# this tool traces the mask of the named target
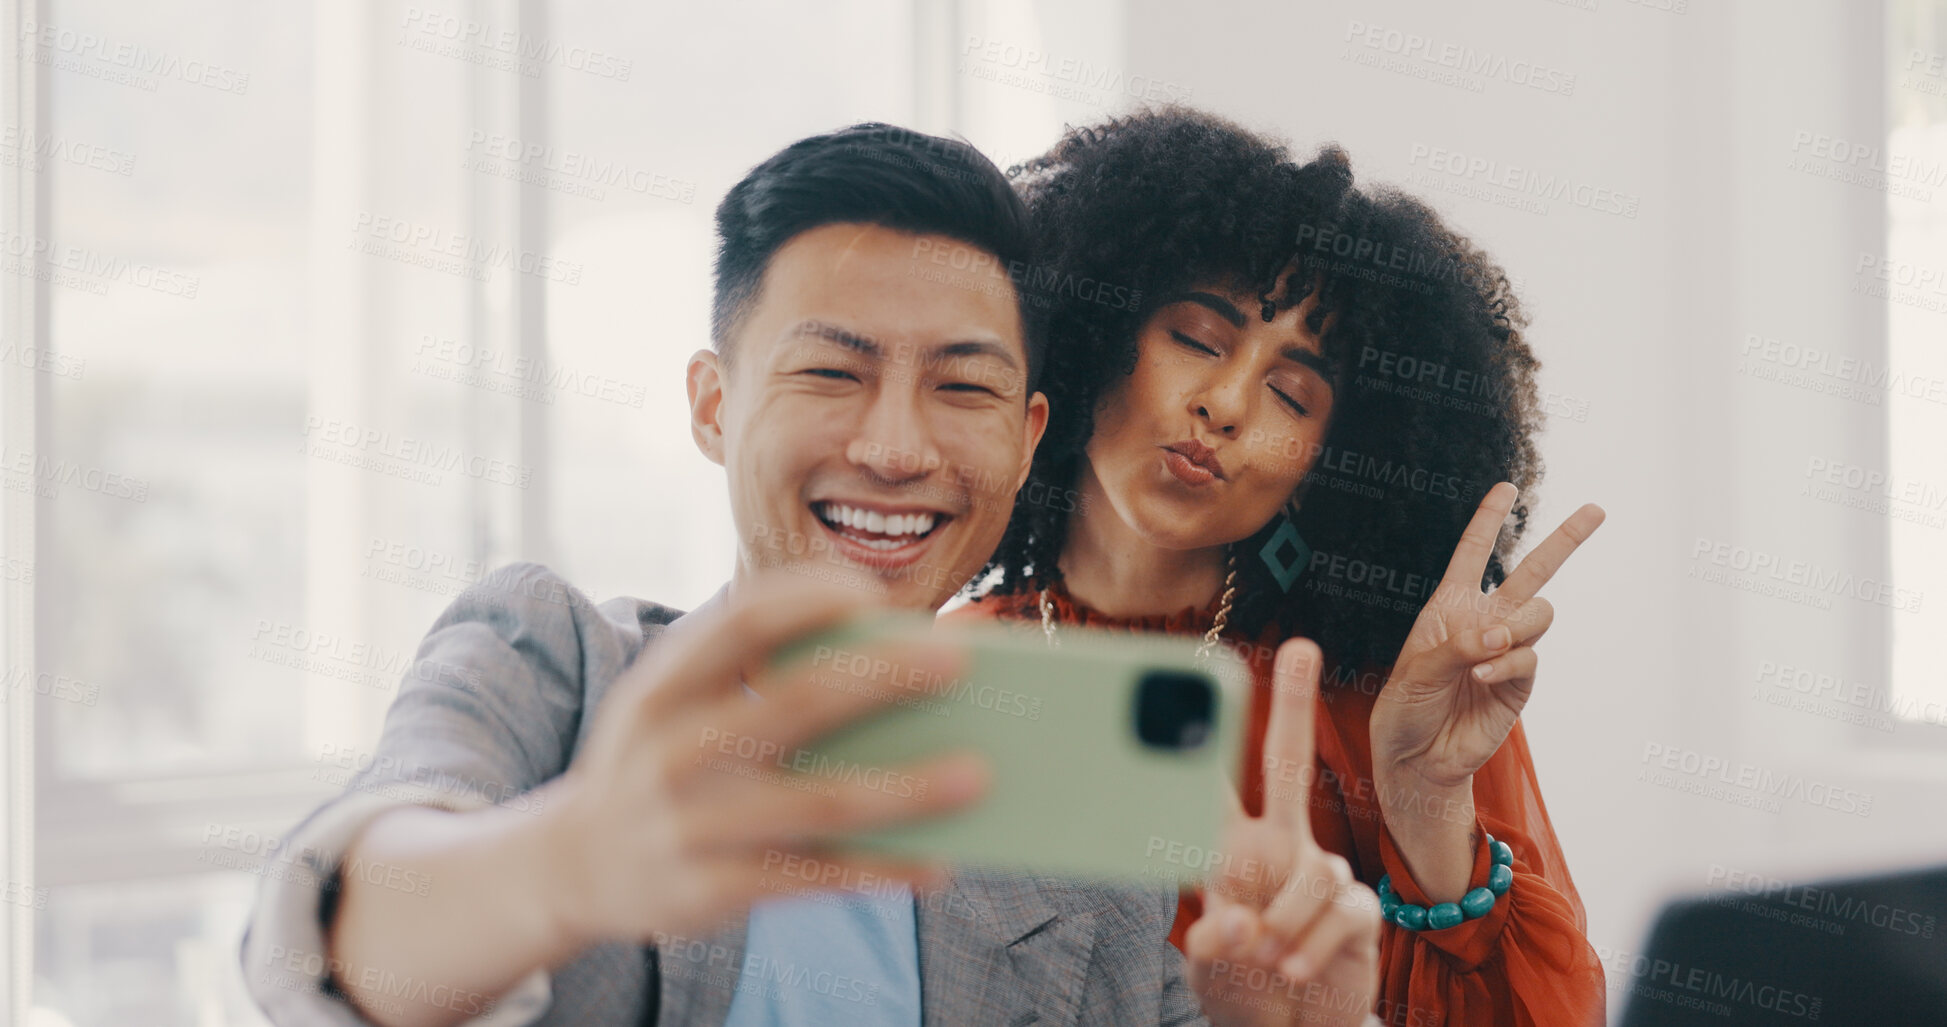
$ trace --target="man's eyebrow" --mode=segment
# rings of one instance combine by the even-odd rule
[[[1177,302],[1193,302],[1205,306],[1221,316],[1238,328],[1243,328],[1246,322],[1245,316],[1234,304],[1220,296],[1202,291],[1186,291],[1165,297],[1160,305],[1167,305]]]
[[[1004,363],[1011,369],[1019,368],[1019,363],[1007,347],[995,342],[986,340],[962,340],[953,342],[937,348],[938,355],[942,357],[969,357],[982,356],[994,358]]]
[[[849,331],[839,326],[815,320],[804,320],[784,332],[784,338],[811,336],[835,343],[867,357],[878,357],[882,348],[876,341]]]
[[[785,332],[785,338],[810,336],[835,343],[869,358],[882,356],[883,348],[877,341],[830,323],[806,319]],[[931,351],[935,358],[972,357],[990,357],[1001,361],[1011,369],[1019,368],[1019,362],[1008,348],[995,341],[980,339],[964,339],[934,347]]]

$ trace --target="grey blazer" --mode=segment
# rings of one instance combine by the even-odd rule
[[[346,790],[293,828],[282,846],[306,871],[265,875],[240,948],[244,974],[254,999],[278,1027],[340,1027],[366,1023],[329,983],[326,941],[345,844],[372,816],[408,801],[463,810],[493,802],[524,810],[528,791],[564,772],[584,738],[611,683],[680,614],[661,605],[623,596],[597,606],[548,568],[532,563],[502,567],[455,599],[426,635],[387,715],[377,750],[345,758]],[[1063,1025],[1208,1024],[1184,975],[1184,958],[1167,940],[1177,906],[1174,891],[1086,885],[1033,875],[968,870],[916,907],[922,1013],[925,1025]],[[705,938],[666,940],[659,948],[612,943],[593,947],[551,974],[537,970],[506,995],[441,998],[485,1025],[722,1025],[744,961],[745,914]],[[401,998],[425,985],[405,980],[385,987]]]

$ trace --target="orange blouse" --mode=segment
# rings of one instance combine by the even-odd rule
[[[1514,884],[1485,917],[1442,930],[1409,931],[1388,923],[1381,928],[1380,995],[1375,1012],[1390,1027],[1577,1027],[1605,1024],[1603,968],[1586,938],[1586,916],[1548,817],[1522,727],[1518,722],[1506,742],[1473,777],[1479,844],[1470,888],[1485,885],[1492,864],[1483,831],[1512,847]],[[1347,680],[1327,680],[1321,690],[1311,802],[1312,829],[1319,845],[1346,858],[1361,881],[1373,888],[1386,873],[1402,900],[1429,906],[1386,830],[1372,773],[1368,722],[1387,673],[1381,668]],[[1280,635],[1269,629],[1253,644],[1225,638],[1250,667],[1254,688],[1241,774],[1243,806],[1254,816],[1263,810],[1262,750],[1269,716],[1273,659]],[[1217,602],[1167,615],[1115,619],[1084,606],[1058,585],[1048,591],[1055,622],[1110,629],[1202,635],[1214,621]],[[950,619],[998,618],[1040,620],[1037,593],[985,597],[946,615]],[[1202,910],[1201,888],[1184,890],[1170,939],[1179,949]]]

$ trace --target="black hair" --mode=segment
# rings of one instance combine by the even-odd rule
[[[729,191],[716,210],[718,246],[715,261],[711,335],[714,349],[727,360],[732,359],[731,342],[761,286],[764,273],[775,252],[800,233],[828,224],[863,222],[912,233],[943,235],[983,250],[995,257],[994,278],[1014,283],[1032,259],[1032,238],[1024,205],[1000,170],[969,143],[879,123],[859,123],[831,133],[800,139],[755,167]],[[1036,306],[1016,283],[1014,288],[1028,364],[1027,383],[1031,390],[1038,379],[1043,355]]]
[[[1027,201],[1044,263],[1062,273],[1116,283],[1145,301],[1118,308],[1068,297],[1048,311],[1050,422],[1002,543],[977,581],[996,594],[1022,593],[1061,579],[1058,567],[1097,401],[1134,367],[1138,333],[1160,304],[1186,289],[1214,285],[1257,295],[1266,320],[1316,294],[1307,324],[1321,335],[1334,392],[1332,420],[1295,497],[1301,502],[1291,522],[1308,554],[1285,542],[1272,549],[1282,563],[1300,560],[1298,577],[1287,591],[1262,554],[1286,522],[1280,516],[1234,547],[1239,573],[1235,637],[1253,637],[1269,624],[1316,639],[1340,670],[1391,663],[1482,497],[1499,480],[1513,481],[1523,492],[1483,576],[1482,587],[1498,584],[1528,515],[1542,464],[1533,440],[1541,415],[1533,376],[1538,365],[1520,332],[1527,322],[1502,270],[1422,203],[1400,192],[1357,190],[1347,154],[1329,145],[1301,164],[1283,146],[1213,115],[1169,106],[1070,130],[1049,152],[1009,171]],[[1448,372],[1431,385],[1418,374],[1424,366]]]

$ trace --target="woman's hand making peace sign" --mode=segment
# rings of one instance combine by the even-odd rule
[[[1281,644],[1276,655],[1272,704],[1263,751],[1267,777],[1261,817],[1249,817],[1235,791],[1231,792],[1221,860],[1206,881],[1204,913],[1186,936],[1187,978],[1198,993],[1205,1016],[1218,1027],[1305,1024],[1323,1027],[1364,1024],[1378,989],[1379,900],[1375,893],[1357,880],[1347,859],[1320,846],[1311,831],[1311,805],[1321,653],[1313,641],[1297,637]],[[1298,781],[1294,786],[1270,783],[1279,778]]]
[[[1512,730],[1532,691],[1538,658],[1533,646],[1552,623],[1553,608],[1536,593],[1604,520],[1604,511],[1593,503],[1582,506],[1527,555],[1496,591],[1482,592],[1480,583],[1500,530],[1519,493],[1514,485],[1502,481],[1489,491],[1466,528],[1442,580],[1416,620],[1372,712],[1370,723],[1374,778],[1380,792],[1387,825],[1420,886],[1438,901],[1455,901],[1465,889],[1473,861],[1472,775],[1495,754]],[[1432,816],[1427,810],[1447,810],[1448,815]]]

